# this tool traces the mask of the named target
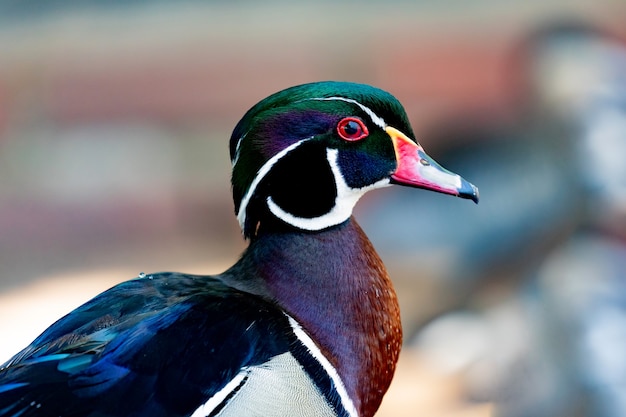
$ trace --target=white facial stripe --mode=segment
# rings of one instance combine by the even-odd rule
[[[384,120],[379,116],[374,113],[371,109],[355,100],[336,96],[338,97],[314,98],[310,100],[327,101],[335,100],[342,101],[357,105],[362,110],[371,118],[372,122],[383,129],[385,129],[387,126]]]
[[[220,405],[228,396],[233,391],[238,387],[250,372],[247,368],[238,373],[235,377],[205,403],[196,409],[190,417],[206,417],[210,415],[216,407]]]
[[[243,198],[241,202],[237,216],[239,222],[242,230],[245,228],[245,223],[247,206],[259,183],[269,172],[276,163],[279,160],[284,156],[305,142],[312,138],[307,138],[292,144],[275,155],[271,158],[260,168],[258,172]]]
[[[308,350],[310,354],[314,357],[327,373],[333,382],[341,400],[342,405],[351,417],[358,417],[358,413],[352,401],[347,392],[342,380],[336,370],[328,360],[322,353],[315,343],[306,333],[295,319],[285,313],[288,319],[294,333],[300,341]]]
[[[299,218],[279,207],[269,196],[267,200],[268,207],[273,214],[285,222],[301,229],[313,231],[320,230],[340,224],[349,218],[357,201],[368,191],[376,188],[380,188],[389,185],[389,179],[384,179],[375,183],[362,188],[351,188],[346,184],[337,162],[338,150],[334,149],[327,149],[327,158],[336,183],[337,191],[337,195],[333,208],[327,213],[321,216],[313,218]]]
[[[231,161],[231,165],[234,166],[235,166],[239,158],[240,145],[247,134],[249,132],[246,132],[238,139],[235,150],[235,154],[233,160]]]

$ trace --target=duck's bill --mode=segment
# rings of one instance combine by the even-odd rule
[[[400,131],[392,127],[387,127],[386,131],[390,136],[394,146],[397,160],[397,167],[391,176],[391,183],[421,188],[472,200],[478,204],[479,194],[477,187],[456,174],[449,171],[442,167],[425,153],[422,147],[410,139]]]

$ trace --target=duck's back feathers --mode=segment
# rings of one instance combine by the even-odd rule
[[[0,415],[10,417],[47,416],[152,416],[307,415],[307,410],[294,409],[300,402],[292,398],[298,395],[315,399],[317,410],[306,404],[316,415],[349,416],[332,378],[294,331],[294,321],[274,304],[260,297],[228,287],[218,278],[165,273],[123,283],[105,292],[57,322],[29,346],[3,366],[3,383],[0,387]]]

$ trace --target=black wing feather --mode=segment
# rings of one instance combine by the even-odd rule
[[[0,368],[0,417],[133,416],[187,416],[219,390],[245,367],[260,364],[290,349],[289,321],[279,308],[262,298],[236,290],[222,283],[219,278],[164,273],[123,283],[101,294],[54,324],[25,349]]]

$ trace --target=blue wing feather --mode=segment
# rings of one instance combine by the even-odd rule
[[[273,303],[225,285],[219,278],[165,273],[123,283],[101,294],[58,321],[21,352],[0,368],[0,417],[58,416],[187,416],[222,387],[244,367],[262,363],[289,349],[289,325],[285,316]]]

